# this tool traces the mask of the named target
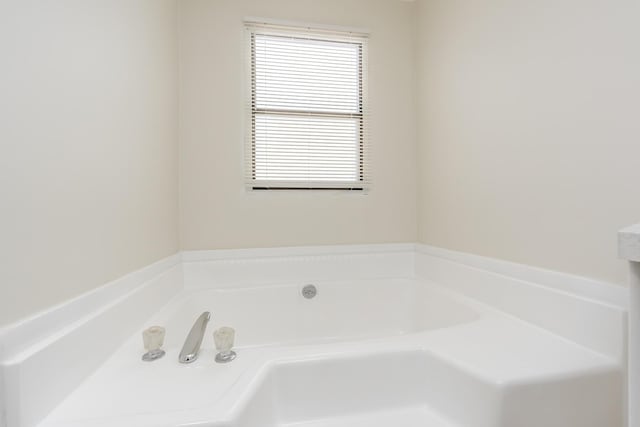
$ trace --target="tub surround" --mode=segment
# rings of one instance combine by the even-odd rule
[[[618,235],[619,253],[620,258],[629,261],[629,324],[628,331],[629,341],[628,370],[629,374],[628,385],[628,402],[636,402],[640,401],[640,290],[640,224],[635,225],[621,230]],[[628,423],[629,427],[640,427],[640,409],[637,405],[629,405],[629,419]]]
[[[132,334],[142,330],[145,321],[182,288],[182,268],[179,255],[174,255],[105,285],[79,297],[13,325],[0,330],[0,378],[4,376],[5,393],[1,394],[4,406],[6,427],[34,426],[94,371]]]
[[[213,286],[231,287],[236,286],[246,287],[252,284],[264,284],[303,280],[339,280],[395,277],[413,277],[414,271],[415,244],[381,244],[377,245],[350,245],[307,247],[199,251],[182,252],[185,282],[185,289],[209,288]]]
[[[492,259],[419,245],[417,249],[416,276],[433,281],[518,318],[623,362],[626,358],[627,289],[615,285],[600,283],[587,279]]]
[[[352,356],[372,361],[385,352],[439,366],[461,381],[454,393],[467,389],[468,380],[481,389],[488,388],[492,399],[506,399],[508,407],[486,406],[505,423],[517,416],[508,409],[525,411],[528,394],[554,395],[561,401],[592,408],[592,420],[617,409],[591,395],[581,402],[565,400],[576,387],[586,390],[598,383],[620,402],[624,340],[626,309],[622,303],[625,290],[589,280],[420,245],[379,245],[188,252],[159,264],[153,274],[129,276],[129,286],[116,281],[91,294],[1,332],[3,345],[2,371],[7,389],[17,392],[4,393],[7,427],[138,425],[159,426],[207,420],[202,425],[246,425],[259,408],[260,391],[292,361],[326,357],[329,364]],[[409,284],[449,295],[478,314],[475,318],[428,330],[396,328],[399,333],[355,334],[344,339],[299,345],[297,336],[288,342],[241,342],[248,337],[238,329],[239,358],[225,368],[213,363],[214,350],[208,341],[200,358],[191,368],[178,365],[176,357],[180,347],[170,340],[184,340],[167,330],[167,357],[140,367],[141,344],[140,331],[152,323],[163,323],[172,309],[170,303],[193,293],[224,292],[229,296],[277,288],[296,287],[309,283],[325,284],[347,293],[365,285],[374,295],[391,282]],[[466,425],[445,402],[428,400],[434,412],[398,413],[404,417],[453,417],[447,425]],[[176,396],[187,388],[199,397],[194,402]],[[80,348],[85,349],[87,363],[69,359]],[[46,333],[27,333],[49,323],[48,319],[58,319]],[[147,402],[146,391],[159,398],[157,406],[144,408]],[[104,303],[87,304],[84,313],[68,307],[83,307],[82,299]],[[182,319],[189,324],[200,313],[194,311],[192,318]],[[213,309],[212,325],[218,326],[216,314]],[[244,412],[231,402],[247,405]],[[393,414],[398,407],[384,407]],[[344,413],[347,418],[358,414]]]
[[[593,279],[508,261],[435,247],[419,243],[416,247],[416,255],[419,259],[422,254],[446,260],[472,268],[496,274],[573,295],[619,307],[628,307],[628,289],[624,287]],[[423,273],[428,273],[428,269],[423,269]],[[421,263],[417,261],[416,266],[420,267]]]
[[[208,345],[197,362],[188,368],[175,362],[179,347],[168,345],[166,357],[157,362],[143,365],[138,361],[140,337],[134,336],[103,366],[44,421],[42,427],[76,427],[99,426],[140,427],[186,425],[250,427],[258,425],[273,427],[299,422],[364,415],[372,412],[427,408],[431,416],[437,414],[451,426],[496,427],[500,426],[591,427],[621,427],[622,410],[618,405],[623,391],[620,367],[615,361],[521,322],[476,305],[482,319],[454,327],[366,340],[304,345],[237,347],[238,358],[224,367],[213,362],[215,351]],[[545,397],[527,401],[527,396],[546,390]],[[269,393],[275,402],[275,408],[263,408]],[[554,402],[580,404],[581,410],[565,405],[550,405]],[[523,417],[531,420],[531,424],[522,424]],[[421,418],[414,415],[413,423]],[[348,396],[359,396],[356,401]]]

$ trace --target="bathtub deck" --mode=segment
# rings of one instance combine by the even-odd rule
[[[278,427],[461,427],[443,418],[436,412],[426,407],[413,407],[362,414],[303,422],[284,424]]]
[[[475,322],[439,330],[375,340],[317,345],[238,349],[238,358],[229,365],[221,365],[213,362],[214,351],[204,349],[198,361],[190,365],[180,365],[176,360],[179,349],[168,349],[166,358],[152,363],[140,362],[139,337],[134,337],[44,420],[38,427],[166,427],[208,421],[206,427],[236,427],[237,409],[248,401],[251,407],[251,391],[260,385],[260,375],[269,369],[270,361],[293,362],[311,357],[330,355],[338,359],[349,356],[355,352],[375,354],[382,352],[412,350],[426,351],[447,362],[454,371],[496,391],[496,401],[513,402],[516,408],[526,403],[531,384],[538,396],[549,396],[550,405],[566,396],[586,396],[587,401],[570,402],[588,409],[569,424],[546,420],[541,425],[548,427],[621,427],[616,400],[621,400],[621,375],[617,361],[538,328],[499,313],[488,312]],[[291,424],[286,426],[323,427],[479,427],[502,427],[517,424],[507,423],[460,421],[460,413],[468,413],[469,405],[479,405],[485,394],[468,395],[469,389],[459,382],[457,392],[466,396],[467,401],[454,402],[443,415],[456,421],[453,425],[425,407],[411,407],[402,410],[372,407],[369,413],[339,418],[324,418],[302,424]],[[588,413],[592,409],[601,413],[599,420]],[[506,413],[507,420],[520,415]],[[611,407],[607,414],[598,408]]]

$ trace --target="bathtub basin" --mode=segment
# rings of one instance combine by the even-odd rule
[[[136,333],[109,360],[46,419],[39,427],[303,427],[419,427],[622,427],[623,377],[619,362],[426,281],[409,279],[317,282],[318,294],[314,299],[304,299],[300,292],[305,283],[185,291],[146,323],[167,326],[166,357],[150,364],[141,361],[141,337]],[[199,359],[191,365],[180,365],[176,359],[191,324],[202,311],[211,311],[212,317]],[[212,330],[223,325],[236,328],[238,358],[228,365],[214,364]]]
[[[237,347],[249,347],[271,345],[294,345],[376,338],[413,333],[458,325],[478,319],[478,312],[453,294],[406,279],[389,279],[391,280],[331,281],[315,283],[318,291],[314,298],[308,300],[300,295],[304,284],[288,284],[245,288],[231,287],[227,288],[189,291],[176,299],[164,320],[158,320],[167,327],[167,344],[169,348],[179,347],[198,314],[205,311],[212,312],[211,327],[232,326],[237,330]],[[204,348],[213,346],[212,334],[207,334],[203,344]]]

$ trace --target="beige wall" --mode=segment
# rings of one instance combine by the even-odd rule
[[[420,164],[419,239],[424,243],[616,282],[625,283],[626,265],[616,259],[616,230],[640,220],[640,67],[638,43],[640,36],[640,3],[634,0],[509,0],[422,0],[419,6],[420,34],[417,55],[419,79],[419,160]]]
[[[80,294],[177,251],[179,229],[185,249],[414,241],[528,264],[623,283],[626,266],[615,257],[615,230],[639,220],[640,82],[638,2],[634,0],[501,1],[423,0],[416,3],[387,0],[180,0],[178,9],[173,0],[60,0],[56,2],[4,1],[0,15],[0,94],[0,198],[0,326]],[[373,189],[368,195],[306,192],[248,193],[243,187],[244,115],[244,43],[242,20],[249,16],[371,29],[370,58],[371,135],[374,164]],[[181,148],[178,154],[178,118]]]
[[[201,249],[381,242],[415,242],[417,231],[414,98],[413,25],[414,4],[391,0],[184,0],[180,4],[180,152],[181,236],[183,249]],[[373,190],[368,195],[315,192],[246,192],[243,181],[244,129],[245,102],[244,97],[245,73],[243,19],[249,16],[303,22],[367,28],[371,31],[370,48],[370,80],[372,153],[374,158]]]
[[[176,252],[178,248],[177,227],[177,128],[176,3],[169,0],[62,0],[54,1],[17,0],[2,2],[0,14],[0,51],[2,55],[0,71],[0,261],[0,326],[70,298]]]

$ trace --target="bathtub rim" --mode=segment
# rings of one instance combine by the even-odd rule
[[[32,414],[31,419],[40,419],[67,395],[63,392],[43,397],[39,384],[52,376],[39,366],[39,360],[49,360],[52,372],[58,368],[67,369],[77,386],[91,371],[85,367],[79,370],[73,364],[61,362],[63,355],[73,351],[91,335],[91,328],[97,324],[112,324],[119,337],[132,329],[123,320],[140,319],[140,315],[131,304],[130,296],[146,292],[157,302],[153,313],[181,289],[192,286],[189,270],[196,265],[216,264],[214,270],[230,277],[249,264],[270,264],[299,273],[308,266],[318,269],[333,266],[340,274],[355,278],[362,273],[363,266],[370,267],[366,277],[413,277],[421,275],[421,257],[426,256],[447,260],[463,268],[471,268],[484,273],[495,274],[505,278],[518,289],[527,289],[533,286],[556,299],[561,293],[565,301],[580,300],[588,307],[603,307],[616,313],[616,319],[607,325],[612,334],[620,335],[623,330],[625,338],[618,341],[617,348],[626,348],[626,308],[613,302],[628,298],[628,289],[590,279],[544,270],[534,267],[485,258],[488,262],[484,263],[475,255],[459,253],[420,244],[349,245],[295,248],[274,248],[227,251],[186,251],[166,258],[62,304],[0,329],[0,367],[2,374],[5,400],[0,401],[0,413],[4,415],[8,427],[16,426],[24,413]],[[105,352],[87,354],[96,367],[122,343],[116,337]],[[178,276],[167,281],[162,280],[171,270],[179,272]],[[36,372],[43,374],[37,381],[25,379]],[[33,395],[39,396],[40,402],[30,403]],[[505,268],[506,263],[517,268]],[[123,309],[129,314],[122,317]],[[595,312],[596,319],[602,313]],[[450,259],[453,252],[456,260]],[[154,292],[161,288],[162,293]]]

